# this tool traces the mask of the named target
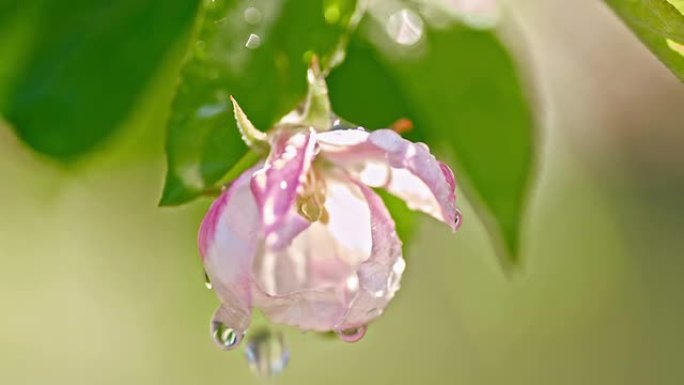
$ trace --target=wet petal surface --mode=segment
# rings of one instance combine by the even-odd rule
[[[383,129],[369,133],[362,130],[337,130],[320,134],[317,139],[323,156],[346,169],[360,181],[371,187],[382,187],[404,200],[410,208],[424,212],[448,224],[452,229],[456,230],[458,215],[455,206],[455,181],[452,170],[443,163],[436,160],[425,144],[410,142],[391,130]]]

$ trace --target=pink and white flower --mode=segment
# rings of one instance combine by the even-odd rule
[[[381,188],[404,200],[410,208],[424,212],[445,223],[455,231],[461,217],[455,206],[455,181],[451,168],[435,159],[424,143],[412,143],[388,128],[369,132],[362,129],[332,129],[311,124],[304,118],[276,126],[267,136],[255,130],[235,103],[236,116],[247,143],[271,147],[267,158],[244,172],[228,186],[211,206],[202,223],[199,233],[199,247],[203,264],[221,304],[214,316],[213,333],[225,333],[214,340],[224,349],[237,345],[250,324],[252,308],[259,308],[273,322],[313,331],[335,331],[347,342],[362,338],[367,324],[381,315],[397,291],[406,264],[402,256],[402,244],[395,230],[395,224],[383,202],[373,189]],[[328,101],[325,89],[324,104]]]

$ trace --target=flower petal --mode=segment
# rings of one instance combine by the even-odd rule
[[[283,217],[282,222],[277,231],[273,231],[266,239],[266,247],[271,250],[275,251],[279,251],[290,245],[293,239],[312,224],[308,220],[301,216],[293,207],[290,212]]]
[[[256,283],[255,302],[272,321],[298,327],[307,330],[327,331],[333,329],[347,312],[347,307],[358,287],[357,268],[371,256],[372,245],[371,214],[367,202],[357,186],[347,180],[326,177],[326,195],[325,207],[328,213],[328,223],[316,222],[296,237],[288,247],[280,251],[267,249],[255,259],[254,272]]]
[[[301,329],[322,331],[339,330],[366,325],[381,314],[398,289],[404,262],[402,256],[401,243],[396,234],[393,221],[382,201],[371,189],[345,176],[326,179],[328,193],[325,205],[330,221],[326,224],[316,222],[294,239],[289,247],[279,252],[266,251],[255,259],[254,272],[256,281],[255,302],[272,321],[297,327]]]
[[[275,138],[270,155],[263,168],[254,173],[251,184],[251,188],[257,203],[264,227],[264,235],[267,239],[269,235],[276,233],[286,220],[288,214],[296,201],[298,189],[310,168],[313,159],[315,155],[315,147],[316,143],[314,131],[292,133],[283,129]],[[295,224],[295,228],[302,227]]]
[[[251,289],[252,281],[251,275],[253,258],[257,252],[261,222],[255,201],[250,188],[250,180],[256,167],[244,173],[230,185],[210,207],[201,224],[198,237],[199,248],[205,270],[210,278],[213,287],[222,304],[222,321],[239,333],[244,332],[250,323],[252,303]]]
[[[358,279],[358,288],[344,317],[335,329],[340,331],[362,327],[381,315],[399,288],[400,280],[405,267],[405,262],[402,256],[402,244],[396,233],[395,224],[381,198],[371,189],[361,183],[355,182],[363,194],[370,210],[371,217],[372,241],[371,256],[359,266],[357,273]]]
[[[405,200],[410,208],[425,212],[446,223],[453,229],[457,228],[459,220],[455,204],[455,182],[451,168],[436,160],[425,144],[410,142],[388,128],[369,132],[354,130],[339,130],[321,133],[317,137],[322,155],[346,169],[359,180],[372,187],[384,187],[391,193]]]

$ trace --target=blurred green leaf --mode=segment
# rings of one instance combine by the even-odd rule
[[[403,200],[381,189],[376,189],[375,191],[383,200],[395,223],[397,234],[402,241],[405,248],[412,241],[417,225],[415,216],[418,214],[414,211],[409,209]]]
[[[514,64],[506,50],[491,32],[471,30],[460,26],[428,31],[419,47],[403,48],[376,32],[366,23],[366,36],[373,36],[374,44],[360,34],[356,34],[350,44],[347,61],[329,77],[333,108],[346,119],[373,128],[385,126],[402,117],[412,119],[415,128],[405,135],[411,139],[427,141],[432,147],[446,147],[454,157],[457,178],[469,198],[477,207],[496,243],[497,250],[505,265],[517,262],[519,251],[519,229],[533,165],[535,124]]]
[[[2,11],[0,31],[3,43],[0,47],[0,57],[21,62],[21,66],[15,62],[0,68],[0,110],[25,142],[38,151],[61,160],[72,160],[92,149],[108,137],[121,124],[137,101],[138,97],[171,48],[189,29],[195,16],[198,0],[163,1],[159,0],[129,0],[107,1],[71,0],[65,1],[36,0],[31,2],[9,1],[0,6]],[[13,32],[3,35],[3,27],[9,28]]]
[[[684,80],[684,1],[680,0],[604,0],[615,12],[633,31],[646,46],[683,82]]]
[[[355,1],[346,0],[328,1],[260,0],[247,3],[227,0],[208,1],[203,11],[200,30],[184,68],[169,123],[167,145],[168,169],[161,205],[175,205],[189,201],[219,181],[228,182],[224,176],[247,152],[235,123],[229,98],[233,94],[257,129],[267,130],[281,117],[302,101],[306,92],[306,72],[310,58],[316,52],[324,64],[330,60],[348,24],[355,7]]]

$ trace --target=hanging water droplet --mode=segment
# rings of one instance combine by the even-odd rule
[[[211,323],[211,331],[212,337],[214,341],[221,349],[226,350],[230,350],[236,347],[241,341],[245,333],[241,333],[228,326],[221,321],[213,320]]]
[[[409,9],[401,9],[390,16],[386,25],[386,31],[391,38],[399,44],[408,46],[416,44],[422,37],[424,30],[424,24],[422,18],[414,12]]]
[[[234,314],[228,309],[221,306],[215,312],[210,325],[211,336],[216,345],[223,350],[230,350],[239,345],[244,336],[244,330],[235,328],[230,326],[222,320],[231,319]]]
[[[288,348],[285,344],[282,333],[273,331],[267,328],[263,328],[249,334],[247,341],[245,353],[251,369],[257,376],[272,376],[281,373],[286,367],[289,361],[290,355]]]
[[[212,289],[213,286],[212,285],[210,278],[206,272],[205,270],[204,275],[204,279],[205,287],[208,289]]]
[[[245,43],[245,47],[249,49],[254,49],[258,48],[261,44],[261,39],[259,35],[252,33],[248,38],[247,42]]]
[[[338,336],[345,342],[352,343],[356,342],[362,339],[365,335],[367,330],[367,326],[363,325],[362,326],[343,329],[337,331]]]
[[[461,227],[462,221],[462,213],[457,208],[455,218],[454,229],[456,230]]]

